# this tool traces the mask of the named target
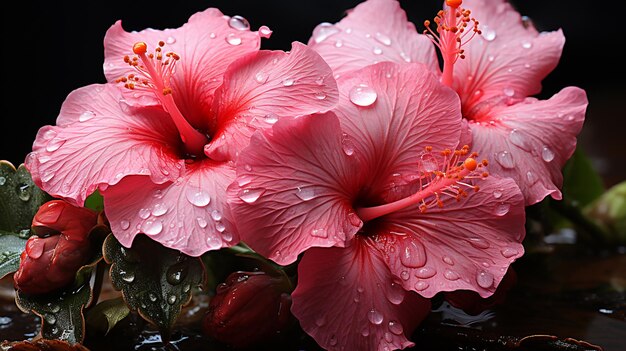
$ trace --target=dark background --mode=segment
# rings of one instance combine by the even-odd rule
[[[2,113],[0,158],[19,165],[30,150],[38,129],[45,124],[54,124],[61,105],[68,93],[84,85],[106,82],[102,73],[104,33],[116,20],[121,19],[125,30],[177,28],[187,21],[189,16],[210,7],[217,7],[226,15],[241,15],[248,19],[254,31],[264,24],[274,30],[272,37],[262,41],[262,48],[289,50],[291,41],[307,42],[315,25],[321,22],[336,22],[342,18],[345,10],[358,5],[359,0],[334,0],[312,1],[280,0],[249,1],[237,0],[192,1],[188,0],[162,2],[152,1],[23,1],[4,2],[2,6],[2,92]],[[544,81],[544,89],[538,97],[546,99],[567,85],[579,86],[587,91],[590,102],[584,127],[579,139],[579,146],[591,156],[594,165],[609,186],[626,178],[626,78],[623,51],[626,39],[623,33],[624,21],[619,16],[615,1],[511,0],[522,14],[530,17],[540,31],[562,28],[567,39],[560,64]],[[420,31],[423,20],[432,18],[443,2],[438,0],[404,0],[400,3]]]

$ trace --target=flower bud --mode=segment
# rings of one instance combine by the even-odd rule
[[[262,343],[269,342],[286,330],[293,319],[290,310],[291,305],[290,284],[286,278],[271,276],[264,272],[246,272],[238,271],[230,274],[225,282],[218,286],[216,294],[210,302],[208,310],[203,321],[203,330],[205,334],[223,343],[236,348],[244,348]]]
[[[92,228],[97,225],[98,215],[95,211],[86,208],[76,207],[62,200],[52,200],[41,206],[33,219],[31,229],[38,236],[32,236],[27,240],[25,249],[20,256],[20,266],[13,276],[15,289],[27,294],[41,294],[53,291],[72,283],[79,268],[84,265],[93,253],[88,235]]]

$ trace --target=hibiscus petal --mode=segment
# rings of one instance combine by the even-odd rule
[[[53,196],[66,199],[74,205],[82,206],[86,197],[100,185],[115,184],[126,175],[141,174],[149,176],[152,182],[161,183],[176,179],[179,175],[182,162],[176,155],[176,146],[180,143],[178,134],[170,118],[159,108],[133,109],[125,103],[119,90],[114,85],[92,85],[78,89],[69,94],[61,109],[56,126],[45,126],[40,129],[33,145],[33,151],[27,156],[25,164],[37,186]]]
[[[472,40],[465,46],[465,59],[458,60],[454,66],[455,86],[463,102],[465,116],[471,112],[471,108],[480,102],[496,96],[523,97],[534,95],[541,91],[541,82],[558,64],[565,40],[562,31],[539,33],[529,21],[523,19],[517,11],[505,0],[479,0],[468,2],[468,8],[479,22],[482,35]]]
[[[256,133],[252,138],[249,146],[241,152],[237,165],[237,179],[228,189],[229,202],[243,241],[264,256],[282,265],[293,263],[299,254],[312,246],[325,247],[336,245],[341,246],[357,232],[362,223],[352,208],[350,192],[357,193],[362,177],[359,165],[355,159],[341,151],[342,137],[338,121],[333,113],[278,120],[270,133]]]
[[[348,248],[314,248],[307,251],[298,266],[298,284],[292,295],[293,299],[292,312],[298,318],[303,329],[316,340],[319,345],[327,350],[395,350],[415,346],[407,338],[427,315],[430,311],[430,301],[421,297],[417,294],[403,290],[390,273],[382,258],[382,254],[366,239],[358,238]]]
[[[408,21],[406,14],[401,8],[398,1],[392,0],[369,0],[361,3],[347,13],[349,14],[336,24],[322,23],[316,27],[308,43],[313,49],[320,53],[332,68],[334,73],[340,76],[348,72],[377,62],[390,61],[399,63],[414,62],[425,63],[434,73],[439,71],[438,61],[432,42],[425,36],[417,33],[414,24]]]
[[[130,247],[135,237],[140,233],[144,233],[166,247],[178,250],[190,256],[199,256],[208,251],[232,246],[238,243],[239,239],[225,203],[227,186],[234,177],[236,171],[226,163],[215,163],[209,160],[187,165],[187,171],[184,176],[172,183],[154,184],[147,177],[137,176],[124,178],[121,182],[102,191],[112,232],[122,245]]]
[[[423,65],[415,63],[402,65],[388,62],[383,62],[346,75],[339,80],[340,100],[336,110],[343,130],[354,147],[354,156],[363,159],[362,163],[368,167],[363,169],[372,183],[370,187],[373,193],[380,192],[380,187],[391,182],[402,182],[401,178],[409,179],[418,172],[417,165],[426,146],[430,146],[436,151],[457,147],[462,128],[459,99],[455,92],[439,83],[438,78]]]
[[[474,149],[491,161],[490,171],[501,176],[514,178],[522,190],[526,200],[526,205],[532,205],[542,200],[545,196],[550,195],[555,199],[561,199],[562,168],[575,150],[577,142],[576,138],[583,126],[588,101],[584,90],[574,87],[567,87],[548,100],[540,101],[530,97],[523,102],[512,105],[498,104],[489,109],[490,119],[497,122],[493,125],[470,123],[474,140]]]
[[[281,117],[302,115],[327,111],[337,103],[337,87],[330,68],[317,53],[300,43],[294,42],[289,53],[281,51],[260,51],[236,62],[229,69],[224,78],[224,83],[216,93],[215,103],[218,119],[213,142],[206,147],[205,151],[212,159],[221,160],[235,159],[237,153],[246,146],[251,135],[256,129],[267,129]]]
[[[524,237],[525,209],[522,194],[513,179],[490,177],[479,182],[480,192],[469,191],[467,197],[458,202],[448,197],[443,208],[430,208],[422,214],[416,206],[407,208],[384,217],[384,224],[371,230],[377,237],[377,243],[385,254],[385,259],[391,270],[407,290],[413,290],[425,297],[432,297],[439,292],[461,289],[476,291],[483,297],[489,297],[495,290],[511,263],[523,255],[524,249],[521,243]]]
[[[188,121],[197,128],[207,129],[206,118],[209,114],[214,91],[222,84],[222,77],[228,66],[237,59],[258,50],[260,46],[259,32],[252,32],[248,29],[229,25],[230,17],[223,15],[217,8],[209,8],[190,17],[187,23],[179,28],[159,30],[148,29],[137,32],[125,32],[120,20],[109,28],[104,38],[105,55],[104,72],[109,82],[135,72],[124,60],[124,56],[133,56],[132,47],[137,42],[145,42],[150,52],[157,46],[159,41],[165,42],[164,52],[173,51],[180,56],[171,82],[174,98],[179,108]],[[126,97],[132,104],[136,98],[139,105],[144,105],[149,102],[157,103],[152,91],[139,91],[135,90]],[[199,103],[189,103],[190,100]]]

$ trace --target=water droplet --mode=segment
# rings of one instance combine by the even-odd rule
[[[365,327],[367,328],[365,328],[361,331],[361,335],[365,337],[369,336],[370,333],[369,328]]]
[[[339,32],[339,30],[332,24],[327,22],[323,22],[316,26],[313,31],[312,37],[315,43],[319,43],[325,40],[329,37]]]
[[[491,62],[493,62],[495,60],[495,56],[491,55],[488,56],[488,61]]]
[[[319,100],[324,100],[326,98],[326,94],[324,92],[320,91],[314,94],[315,98]]]
[[[135,251],[127,248],[121,247],[120,250],[121,251],[123,260],[130,263],[136,263],[140,261],[140,259],[139,254]]]
[[[130,226],[130,222],[127,220],[123,220],[120,222],[120,226],[122,230],[127,230]]]
[[[442,261],[443,259],[443,262],[449,265],[453,266],[455,264],[452,258],[448,256],[443,256]]]
[[[515,95],[515,92],[513,88],[508,87],[503,89],[503,94],[509,97],[511,97]]]
[[[207,246],[209,250],[216,250],[221,248],[222,247],[222,243],[220,238],[211,236],[207,240]]]
[[[346,137],[345,136],[342,140],[342,149],[344,153],[348,156],[352,156],[354,153],[354,149],[355,147],[353,142],[350,138]]]
[[[176,264],[169,267],[166,273],[166,279],[169,283],[173,285],[177,285],[181,283],[186,277],[188,272],[188,267],[185,262],[181,262]]]
[[[158,203],[154,205],[152,212],[153,215],[158,217],[164,215],[167,211],[168,210],[165,204],[161,203]]]
[[[296,81],[292,78],[285,78],[283,81],[283,86],[287,87],[289,86],[293,86],[295,82]]]
[[[332,346],[336,346],[338,341],[337,340],[337,336],[334,334],[332,334],[329,340],[329,345]]]
[[[367,316],[369,321],[373,324],[378,325],[382,324],[384,318],[382,314],[376,310],[375,309],[371,309],[368,313]]]
[[[401,324],[398,322],[393,320],[391,321],[390,321],[388,326],[390,332],[396,335],[401,335],[403,332],[403,328]]]
[[[485,25],[483,25],[481,26],[482,36],[483,38],[488,41],[492,41],[496,38],[497,34],[495,30],[492,29]]]
[[[530,150],[530,149],[527,138],[524,134],[517,129],[513,129],[509,134],[509,138],[511,142],[511,143],[527,151]]]
[[[402,271],[401,274],[401,278],[406,281],[407,280],[410,278],[410,275],[408,271]]]
[[[266,83],[269,77],[269,76],[266,72],[260,71],[256,73],[255,78],[256,82],[260,84],[262,84]]]
[[[269,38],[273,32],[270,28],[264,25],[259,28],[259,30],[260,36],[264,38]]]
[[[31,258],[35,260],[41,257],[44,251],[44,247],[43,243],[35,241],[28,241],[25,249],[28,256]]]
[[[484,271],[482,271],[477,274],[476,280],[479,286],[486,289],[490,288],[493,285],[494,281],[494,277],[491,273]]]
[[[444,277],[449,280],[452,281],[458,280],[461,277],[456,272],[449,269],[447,269],[444,273]]]
[[[497,216],[503,216],[507,214],[509,212],[510,208],[510,204],[506,203],[499,203],[494,207],[493,214]]]
[[[478,237],[474,237],[469,239],[470,244],[474,247],[478,249],[486,249],[490,247],[490,243],[486,240],[482,238]]]
[[[55,174],[54,172],[50,170],[47,170],[42,173],[41,179],[43,182],[47,182],[51,180],[53,178]]]
[[[421,168],[422,168],[424,172],[428,172],[428,173],[436,171],[438,167],[437,161],[433,155],[429,153],[428,153],[421,155],[420,159],[421,161]]]
[[[216,221],[218,221],[222,219],[222,215],[220,211],[216,209],[214,209],[211,213],[211,218]]]
[[[169,295],[167,299],[168,304],[172,305],[176,303],[177,299],[178,298],[174,295]]]
[[[6,182],[6,178],[1,176],[0,177],[0,186],[4,185]]]
[[[45,131],[42,136],[43,140],[50,140],[56,136],[57,134],[56,130],[50,129],[46,131]]]
[[[522,47],[526,49],[528,49],[532,48],[532,43],[527,41],[523,41],[525,42],[522,42]]]
[[[377,95],[375,91],[371,88],[365,84],[360,84],[355,86],[351,89],[349,93],[349,97],[351,102],[358,106],[365,107],[371,106],[377,99]]]
[[[410,268],[418,268],[423,266],[426,262],[426,255],[424,246],[420,242],[416,241],[411,238],[406,237],[398,241],[398,248],[400,256],[400,261],[403,266]]]
[[[536,183],[538,179],[536,175],[531,171],[527,171],[526,173],[526,177],[530,185],[534,184]]]
[[[506,248],[502,250],[501,249],[501,254],[506,258],[510,258],[514,256],[518,255],[519,251],[515,249],[511,248]]]
[[[493,197],[496,199],[500,199],[503,194],[502,189],[497,189],[493,191]]]
[[[134,281],[135,277],[134,273],[130,272],[121,271],[120,273],[121,277],[122,280],[128,283],[132,283]]]
[[[324,316],[318,316],[320,317],[316,318],[315,323],[318,327],[321,327],[325,325],[326,324],[326,320]]]
[[[339,48],[343,46],[343,41],[341,40],[337,40],[334,45],[335,45],[335,47]]]
[[[196,220],[197,224],[202,228],[206,228],[208,224],[208,222],[202,217],[197,217]]]
[[[386,35],[379,32],[377,32],[374,37],[376,40],[386,46],[390,46],[392,42],[390,37],[386,36]]]
[[[376,46],[374,46],[372,50],[372,52],[376,55],[381,55],[383,51],[382,50],[380,47]]]
[[[218,232],[222,233],[224,232],[226,228],[224,224],[221,222],[216,222],[215,227]]]
[[[143,208],[139,210],[138,214],[141,219],[146,219],[150,216],[151,212],[148,208]]]
[[[207,206],[210,202],[211,199],[209,194],[205,191],[198,189],[188,188],[186,191],[186,197],[189,202],[193,205],[199,207],[203,207]]]
[[[405,295],[405,291],[402,287],[401,285],[395,283],[391,283],[390,287],[387,291],[388,295],[387,294],[387,298],[393,305],[398,305],[403,302]]]
[[[229,26],[234,29],[242,31],[245,30],[249,30],[250,28],[250,24],[244,17],[237,15],[232,17],[231,17],[228,22]]]
[[[244,189],[239,192],[239,198],[243,201],[247,203],[253,203],[258,200],[258,199],[265,191],[265,189]]]
[[[216,38],[216,34],[217,33],[211,32],[209,36],[212,40],[213,39]]]
[[[231,33],[227,35],[225,39],[228,44],[235,46],[239,45],[242,43],[242,39],[234,33]]]
[[[426,290],[429,286],[429,283],[428,283],[424,281],[418,281],[415,285],[415,290],[420,291]]]
[[[149,293],[148,297],[151,302],[156,302],[158,299],[157,295],[153,293]]]
[[[161,221],[147,220],[149,221],[144,222],[142,226],[141,225],[142,232],[148,235],[154,235],[158,234],[162,231],[163,227]]]
[[[46,151],[51,152],[58,150],[66,141],[67,140],[57,137],[55,137],[49,141],[46,147]]]
[[[187,284],[186,283],[183,287],[183,291],[184,293],[188,293],[190,291],[191,287],[191,285]]]
[[[20,186],[18,190],[18,197],[23,201],[28,201],[30,198],[31,194],[31,190],[29,185],[28,184],[24,184]]]
[[[314,187],[297,187],[296,194],[300,199],[304,201],[308,201],[312,199],[316,196]]]
[[[554,159],[555,155],[555,154],[551,148],[547,146],[544,146],[542,149],[541,155],[543,160],[546,162],[550,162]]]
[[[265,115],[264,119],[266,123],[273,124],[277,122],[279,118],[275,113],[270,113],[266,115]]]
[[[509,169],[514,167],[514,161],[512,156],[507,150],[497,153],[496,157],[496,161],[503,167]]]
[[[92,111],[86,111],[80,115],[78,120],[80,121],[78,122],[84,122],[89,120],[96,116],[96,114]]]
[[[55,316],[51,314],[46,314],[44,318],[46,323],[50,325],[51,325],[55,324],[57,320]]]
[[[419,278],[425,279],[433,277],[436,273],[436,271],[434,268],[428,267],[424,267],[415,271],[415,276]]]
[[[412,62],[411,61],[411,59],[409,55],[404,52],[400,52],[400,54],[399,54],[404,61],[408,63]]]
[[[176,41],[176,39],[174,37],[170,36],[166,39],[166,43],[170,45],[175,43]]]

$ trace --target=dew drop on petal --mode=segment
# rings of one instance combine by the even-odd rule
[[[383,51],[382,50],[380,47],[376,46],[374,46],[374,49],[373,47],[372,52],[376,55],[381,55]]]
[[[398,248],[400,257],[400,261],[403,266],[410,268],[418,268],[423,266],[426,262],[426,257],[424,245],[414,240],[409,238],[398,241]]]
[[[215,225],[215,228],[218,232],[223,233],[225,230],[226,229],[224,224],[223,223],[218,221]]]
[[[122,230],[127,230],[130,226],[130,222],[127,220],[123,220],[120,222],[120,226]]]
[[[420,160],[421,158],[421,162],[422,170],[425,172],[433,172],[437,170],[438,166],[437,161],[433,155],[429,153],[428,153],[421,155]]]
[[[193,205],[199,207],[204,207],[209,204],[211,199],[209,194],[205,191],[200,189],[188,188],[186,191],[186,199]]]
[[[239,198],[243,201],[247,203],[253,203],[258,200],[258,199],[265,191],[265,189],[244,189],[239,192]]]
[[[481,28],[482,36],[485,40],[489,41],[493,41],[496,37],[497,35],[496,31],[492,29],[485,25],[484,24]]]
[[[455,264],[451,257],[447,256],[443,256],[442,261],[443,259],[443,262],[449,265],[453,266]]]
[[[508,87],[503,89],[503,94],[509,97],[511,97],[515,95],[515,92],[513,88]]]
[[[146,208],[143,208],[139,210],[138,215],[141,219],[146,219],[150,216],[151,212],[150,209]]]
[[[43,182],[47,182],[51,180],[54,176],[56,174],[52,171],[50,170],[46,170],[48,171],[43,172],[41,178],[41,179]]]
[[[348,156],[352,156],[354,153],[354,144],[350,138],[345,137],[342,141],[342,149],[344,153]]]
[[[176,39],[174,37],[170,36],[166,39],[166,41],[165,42],[170,45],[175,43],[176,41]]]
[[[218,221],[222,219],[222,215],[220,211],[216,209],[214,209],[211,213],[211,218],[216,221]]]
[[[207,239],[207,246],[209,250],[216,250],[221,248],[222,247],[222,243],[220,239],[212,236]]]
[[[324,100],[326,98],[326,94],[324,92],[320,91],[314,94],[315,98],[319,100]]]
[[[491,273],[484,271],[482,271],[477,274],[476,279],[477,282],[479,286],[486,289],[491,287],[493,285],[494,281],[494,277]]]
[[[400,54],[399,54],[404,61],[408,63],[412,62],[411,61],[411,59],[409,55],[404,52],[400,52]]]
[[[530,185],[534,184],[536,183],[538,179],[536,175],[531,171],[527,171],[526,174],[527,181],[528,181]]]
[[[233,240],[233,238],[232,233],[228,232],[229,231],[226,231],[222,232],[222,239],[225,241],[229,242]]]
[[[256,82],[260,84],[262,84],[266,83],[269,77],[269,76],[266,72],[260,71],[256,73],[255,78]]]
[[[458,280],[460,278],[459,274],[454,271],[447,269],[444,273],[444,277],[449,280],[452,281]]]
[[[314,229],[311,231],[311,235],[315,237],[323,238],[327,238],[328,237],[328,233],[326,229],[322,228],[318,228],[320,229]]]
[[[250,25],[249,23],[244,17],[236,15],[236,16],[231,17],[228,22],[229,26],[234,29],[242,31],[244,30],[248,30],[250,29]]]
[[[154,235],[159,234],[162,230],[163,226],[161,221],[157,221],[149,220],[142,224],[141,228],[143,232],[144,233],[148,235]]]
[[[528,49],[532,48],[532,43],[527,41],[523,41],[525,42],[522,42],[522,47],[526,49]]]
[[[512,156],[507,150],[497,153],[496,157],[496,161],[504,168],[508,168],[509,169],[514,167],[514,161]]]
[[[406,280],[405,281],[409,279],[410,277],[410,275],[408,271],[403,271],[402,270],[401,275],[402,280]]]
[[[364,337],[366,337],[370,335],[370,331],[369,328],[365,327],[367,328],[365,328],[361,331],[361,335]]]
[[[242,43],[242,39],[234,33],[231,33],[227,35],[225,39],[227,43],[231,45],[236,46],[240,45]]]
[[[46,151],[51,152],[58,150],[66,141],[67,140],[58,137],[54,137],[56,138],[51,139],[46,146]]]
[[[323,22],[316,26],[313,31],[312,37],[315,43],[319,43],[325,40],[329,37],[339,32],[339,30],[332,24],[327,22]]]
[[[488,56],[488,61],[491,62],[493,62],[495,60],[495,56],[491,55]]]
[[[261,37],[265,38],[269,38],[273,32],[270,28],[264,25],[260,27],[258,31],[259,31]]]
[[[429,283],[428,283],[424,281],[418,281],[415,285],[415,290],[420,291],[426,290],[429,286]]]
[[[318,316],[320,317],[316,318],[315,323],[318,327],[321,327],[325,325],[326,324],[326,320],[324,316]]]
[[[264,116],[265,123],[266,122],[269,124],[273,124],[277,122],[279,118],[275,113],[270,113]]]
[[[293,78],[285,78],[283,81],[283,86],[287,87],[292,86],[294,85],[295,81]]]
[[[544,146],[542,149],[541,153],[542,159],[546,162],[550,162],[554,159],[555,155],[553,150],[549,147],[548,146]]]
[[[514,256],[518,255],[519,251],[515,249],[511,248],[506,248],[502,250],[501,251],[502,256],[506,258],[510,258]]]
[[[405,290],[403,289],[401,285],[395,283],[391,283],[390,287],[387,292],[388,293],[387,298],[392,304],[397,305],[398,305],[404,301],[405,294]]]
[[[433,277],[436,273],[436,270],[430,267],[424,267],[415,271],[415,276],[417,276],[419,278],[425,279]]]
[[[196,220],[197,224],[202,228],[206,228],[208,224],[206,220],[202,217],[197,217]]]
[[[377,98],[377,93],[371,88],[365,84],[360,84],[355,86],[351,89],[349,93],[349,97],[351,102],[358,106],[365,107],[371,106],[375,102]]]
[[[470,244],[474,247],[478,249],[486,249],[490,247],[490,243],[486,240],[482,238],[478,237],[473,237],[469,239]]]
[[[509,134],[509,138],[512,144],[513,144],[519,147],[524,150],[529,151],[530,149],[528,141],[526,136],[521,132],[517,129],[513,129]]]
[[[392,42],[391,39],[391,38],[384,34],[379,32],[377,32],[374,37],[377,41],[386,46],[390,46]]]
[[[343,46],[343,41],[341,40],[337,40],[334,45],[335,45],[335,47],[339,48]]]
[[[384,318],[382,314],[376,310],[375,309],[371,309],[368,313],[367,316],[369,321],[373,324],[378,325],[382,324]]]
[[[211,32],[209,36],[212,40],[213,39],[216,38],[216,34],[217,33]]]
[[[494,207],[493,214],[497,216],[503,216],[507,214],[509,212],[510,208],[510,204],[506,203],[499,203]]]
[[[401,335],[403,332],[403,328],[401,324],[398,322],[393,320],[391,321],[390,321],[388,325],[389,329],[390,332],[396,335]]]
[[[96,114],[92,111],[86,111],[80,115],[79,118],[79,122],[84,122],[89,120],[96,116]]]
[[[494,190],[492,194],[495,199],[498,199],[502,197],[503,193],[504,192],[500,189],[495,189],[497,190]]]
[[[158,203],[154,205],[152,212],[153,215],[158,217],[164,215],[167,211],[168,210],[166,205],[163,203]]]
[[[300,199],[304,201],[308,201],[312,199],[316,196],[314,187],[298,187],[296,190],[296,194]]]
[[[337,338],[338,337],[334,334],[332,334],[329,340],[329,345],[332,346],[336,346],[338,341]]]
[[[43,253],[44,249],[44,245],[39,243],[35,243],[34,241],[30,241],[29,243],[28,241],[28,246],[26,248],[26,253],[30,258],[35,260],[41,257]]]

